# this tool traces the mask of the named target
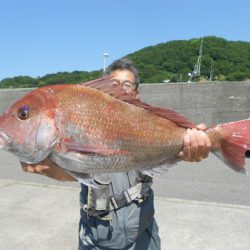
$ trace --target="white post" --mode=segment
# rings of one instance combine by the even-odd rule
[[[105,73],[106,69],[106,60],[109,56],[109,53],[105,52],[104,54],[103,52],[103,73]]]

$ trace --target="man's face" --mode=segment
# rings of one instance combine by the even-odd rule
[[[110,75],[112,76],[112,78],[115,82],[117,84],[122,86],[126,92],[132,94],[136,96],[137,94],[135,82],[135,77],[133,73],[131,71],[127,70],[113,70]]]

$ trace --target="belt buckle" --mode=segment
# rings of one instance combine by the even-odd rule
[[[121,207],[127,203],[127,201],[126,197],[124,193],[119,194],[121,195],[112,196],[110,199],[115,209],[117,209]]]

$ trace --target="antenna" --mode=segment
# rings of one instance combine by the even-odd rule
[[[200,76],[201,62],[202,55],[203,49],[203,37],[202,37],[199,50],[199,55],[197,61],[197,62],[194,66],[193,72],[189,73],[188,74],[189,78],[190,76],[188,83],[192,82],[192,80],[195,76],[195,78],[198,76]]]

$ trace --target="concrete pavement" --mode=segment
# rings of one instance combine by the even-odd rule
[[[19,249],[64,250],[77,249],[77,241],[79,213],[79,188],[75,187],[51,185],[4,179],[0,179],[0,249],[4,250]],[[233,250],[246,250],[250,249],[250,206],[245,206],[177,199],[164,198],[156,197],[155,201],[156,219],[159,225],[163,250],[218,250],[226,249]]]

